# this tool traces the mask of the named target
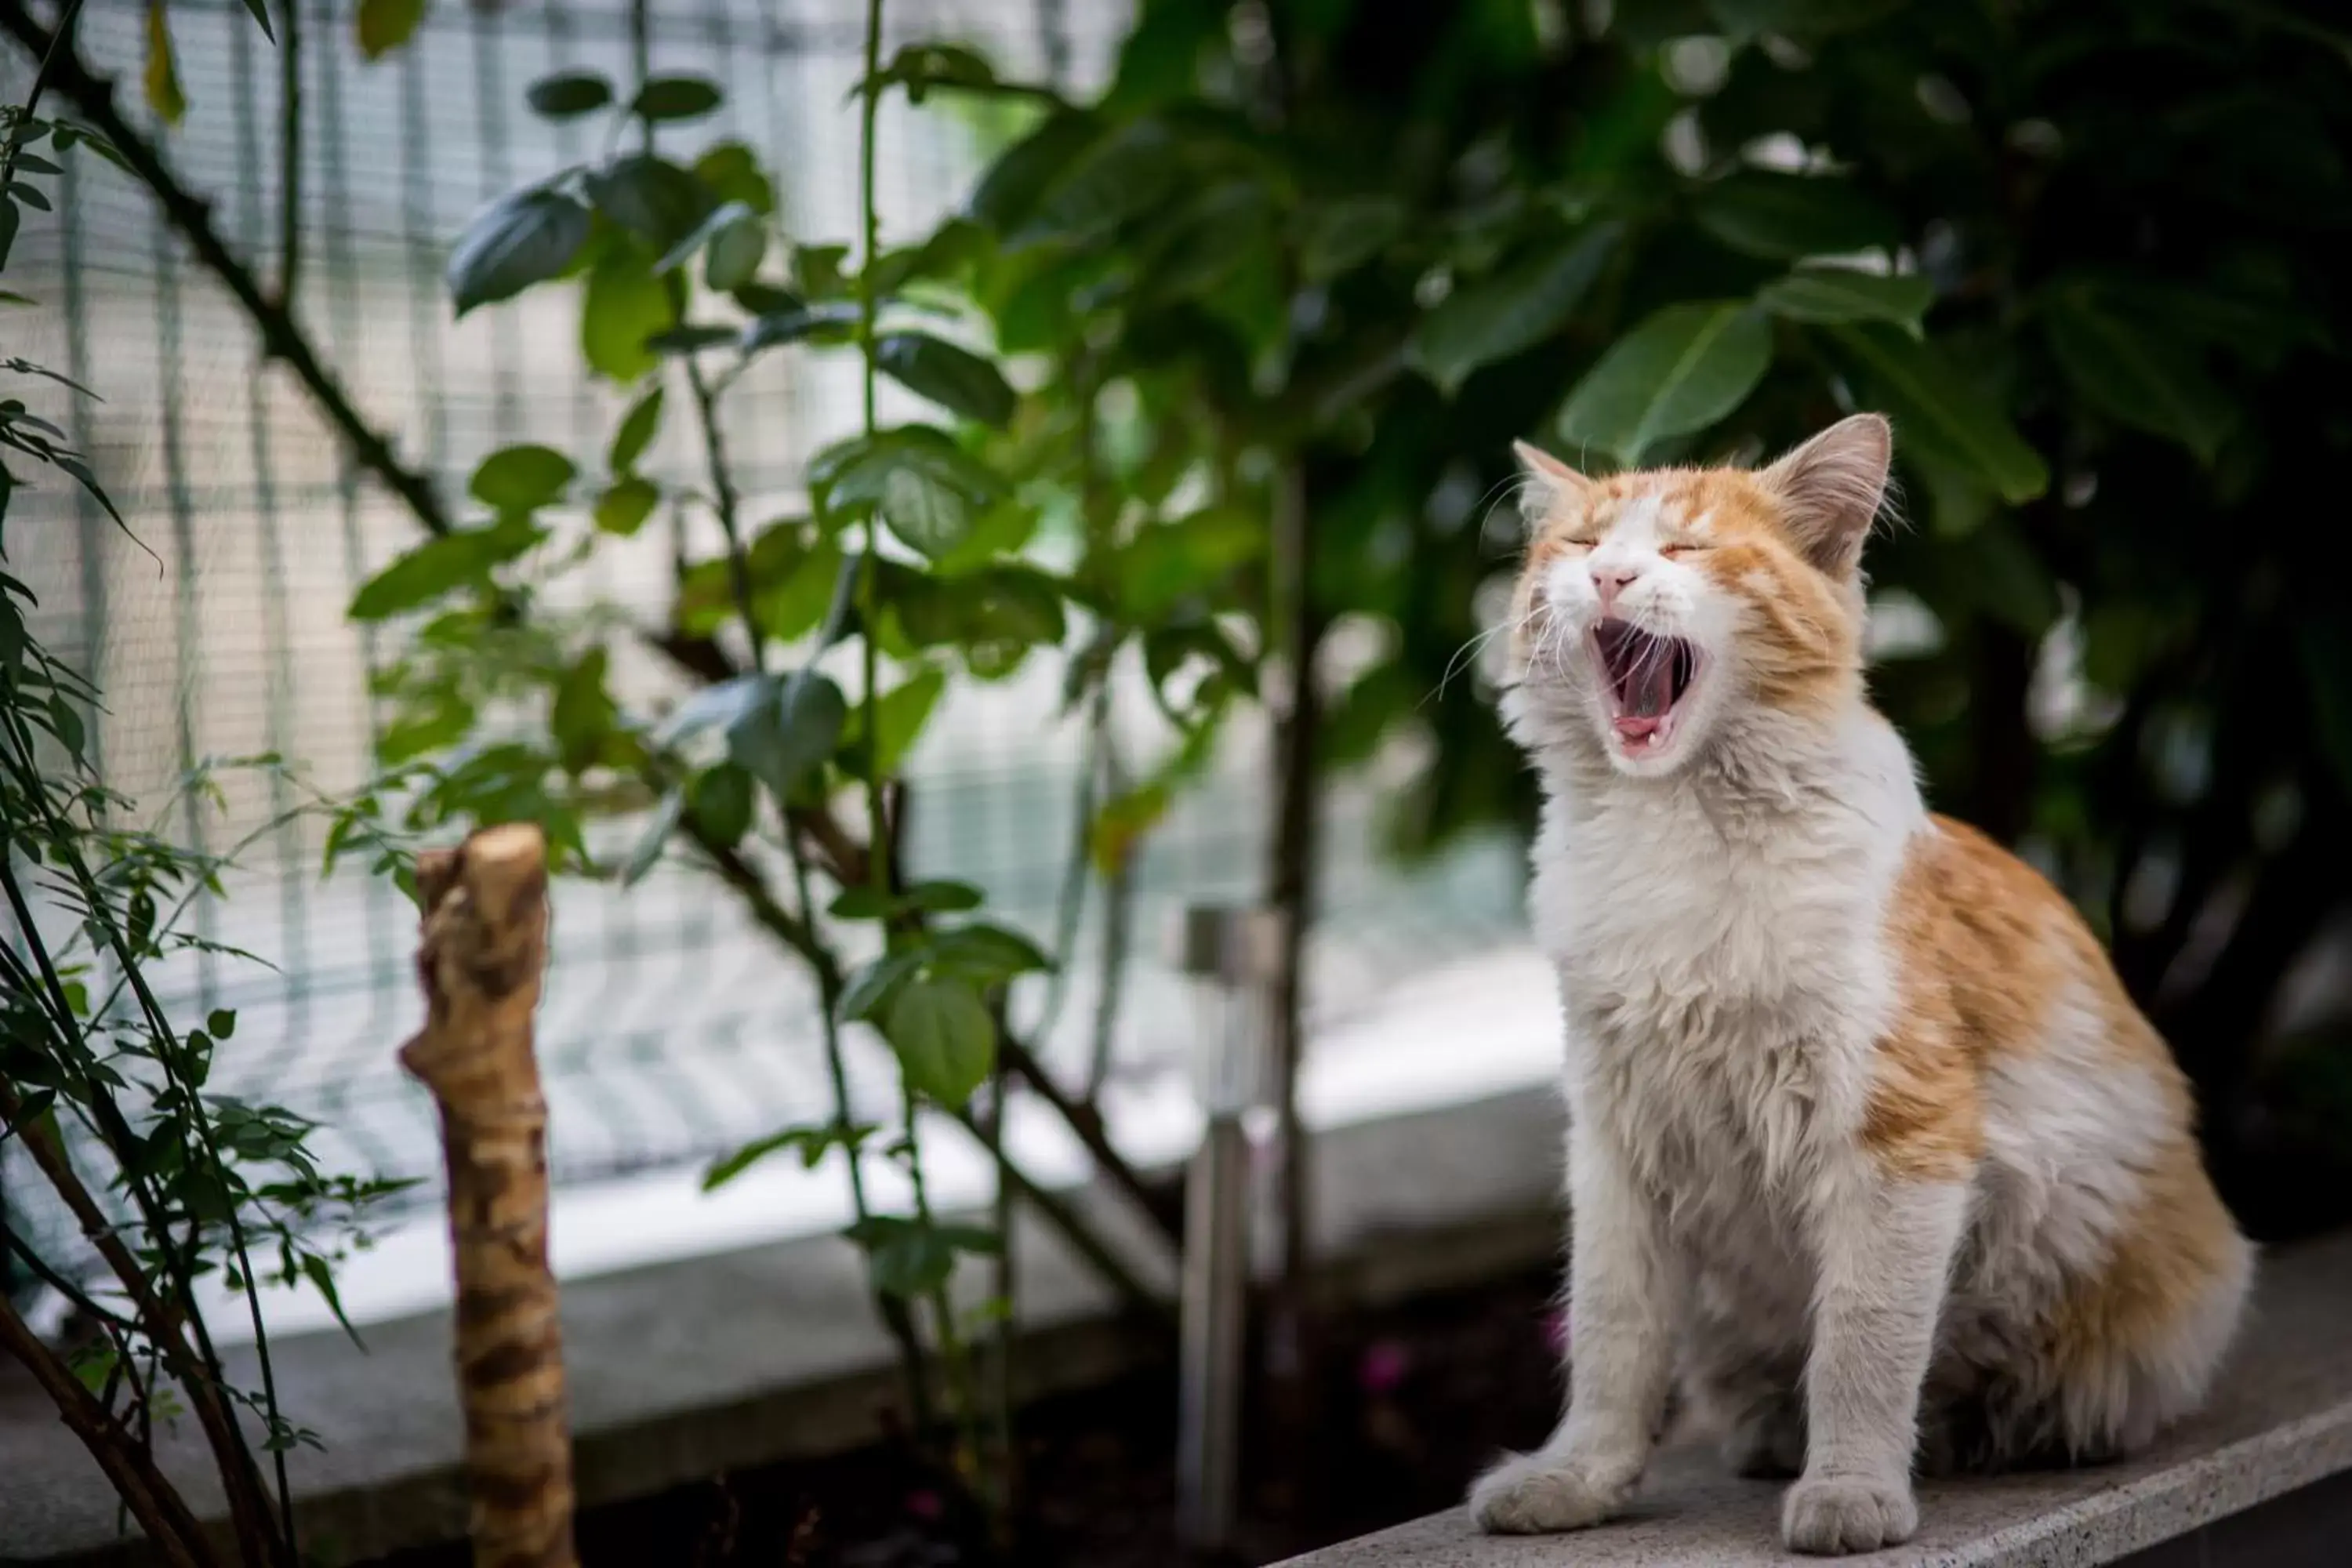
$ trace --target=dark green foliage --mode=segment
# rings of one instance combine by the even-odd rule
[[[1097,498],[1095,545],[1077,580],[1108,587],[1162,529],[1131,511],[1204,476],[1218,504],[1265,519],[1286,466],[1305,480],[1318,614],[1384,622],[1388,652],[1340,694],[1324,760],[1341,765],[1410,731],[1435,742],[1395,811],[1398,844],[1425,849],[1476,826],[1531,820],[1528,776],[1474,682],[1445,677],[1515,567],[1509,441],[1526,437],[1589,466],[1748,458],[1783,447],[1854,406],[1894,417],[1907,526],[1884,532],[1868,559],[1876,589],[1924,605],[1932,634],[1875,671],[1877,698],[1914,741],[1935,803],[2029,846],[2114,942],[2121,968],[2203,1084],[2224,1175],[2259,1176],[2259,1157],[2235,1144],[2257,1030],[2285,972],[2343,901],[2348,716],[2342,581],[2325,514],[2352,443],[2345,368],[2352,219],[2347,38],[2315,9],[2121,0],[1985,8],[1969,0],[1621,5],[1597,34],[1584,6],[1272,5],[1273,58],[1239,52],[1223,0],[1150,0],[1103,103],[1054,113],[996,163],[967,209],[997,240],[975,277],[1006,344],[1047,354],[1057,374],[1037,399],[1069,437],[1055,475]],[[2084,681],[2071,706],[2031,702],[2043,637],[2061,625]],[[1225,211],[1261,215],[1206,268],[1187,237]],[[1129,588],[1132,614],[1181,614],[1188,596]],[[1211,578],[1218,607],[1255,612],[1255,584]],[[1085,416],[1109,386],[1127,408],[1114,429]],[[2198,930],[2221,943],[2212,963],[2186,957]]]

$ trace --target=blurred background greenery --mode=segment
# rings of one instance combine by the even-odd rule
[[[1052,353],[1075,409],[1090,385],[1124,384],[1138,424],[1107,482],[1148,498],[1185,469],[1187,443],[1225,450],[1227,484],[1271,517],[1286,474],[1302,483],[1310,564],[1297,608],[1309,638],[1350,619],[1377,624],[1379,650],[1326,694],[1316,763],[1342,770],[1409,736],[1418,763],[1391,812],[1393,845],[1421,854],[1480,824],[1528,822],[1533,784],[1456,655],[1494,621],[1516,544],[1507,441],[1521,435],[1590,466],[1753,458],[1860,406],[1895,418],[1902,506],[1868,556],[1878,613],[1874,691],[1918,752],[1932,803],[2021,846],[2088,914],[2204,1092],[2209,1142],[2232,1197],[2260,1229],[2294,1231],[2347,1213],[2343,964],[2352,752],[2352,614],[2336,521],[2352,416],[2344,373],[2352,220],[2352,40],[2322,6],[2177,0],[2042,4],[1966,0],[1710,0],[1591,5],[1482,0],[1433,6],[1157,0],[1144,5],[1100,102],[1053,114],[998,164],[973,205],[999,239],[978,283],[1007,351]]]

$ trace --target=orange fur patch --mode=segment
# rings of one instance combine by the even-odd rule
[[[2068,932],[2090,935],[2059,893],[2030,868],[1972,827],[1938,816],[1912,844],[1889,910],[1887,935],[1899,974],[1898,1018],[1878,1047],[1862,1138],[1884,1167],[1906,1175],[1952,1180],[1965,1174],[1983,1151],[1982,1073],[1992,1056],[2031,1049],[2065,981],[2082,972]]]

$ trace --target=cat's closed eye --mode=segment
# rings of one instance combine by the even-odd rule
[[[1662,556],[1672,557],[1690,551],[1702,551],[1712,548],[1711,545],[1695,542],[1680,542],[1662,544],[1658,548],[1658,552]]]

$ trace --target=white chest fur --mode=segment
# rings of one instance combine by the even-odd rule
[[[1697,770],[1668,780],[1633,780],[1570,766],[1546,769],[1550,797],[1535,853],[1531,905],[1537,936],[1560,972],[1568,1038],[1567,1085],[1571,1118],[1605,1120],[1611,1141],[1700,1266],[1745,1277],[1779,1276],[1824,1149],[1849,1145],[1863,1110],[1869,1052],[1892,1010],[1895,979],[1881,931],[1906,840],[1926,822],[1906,752],[1884,722],[1860,714],[1831,752],[1794,757],[1764,791]]]

